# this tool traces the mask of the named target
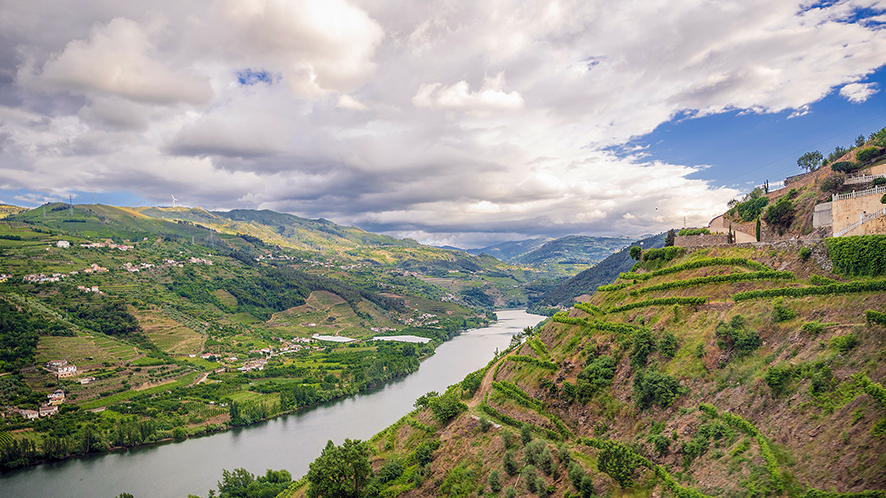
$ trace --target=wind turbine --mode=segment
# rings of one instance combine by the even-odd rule
[[[173,207],[177,207],[176,206],[177,199],[173,196],[175,195],[171,195],[173,203]]]

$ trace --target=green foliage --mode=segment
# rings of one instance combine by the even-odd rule
[[[594,394],[610,386],[615,373],[616,363],[614,359],[607,355],[602,355],[594,359],[578,374],[576,382],[576,396],[579,402],[583,403],[587,403]]]
[[[599,286],[597,289],[598,292],[612,292],[621,290],[633,284],[630,282],[623,282],[618,284],[604,285]],[[581,303],[576,303],[576,307],[578,307],[577,305]]]
[[[886,290],[886,281],[867,281],[865,282],[853,282],[842,284],[837,284],[825,285],[814,287],[795,287],[768,289],[743,292],[734,294],[731,298],[736,302],[753,299],[777,297],[803,297],[811,295],[832,295],[867,292],[881,292]]]
[[[773,304],[773,308],[772,317],[774,322],[778,323],[794,319],[797,315],[796,311],[793,310],[784,305],[780,299],[776,299]]]
[[[824,157],[820,151],[817,150],[812,152],[807,152],[797,159],[797,163],[799,167],[809,172],[817,170],[821,164]]]
[[[760,215],[762,211],[769,203],[769,199],[763,195],[759,197],[753,198],[735,205],[729,212],[732,213],[737,214],[742,221],[747,222],[752,221]]]
[[[541,360],[533,357],[521,355],[511,355],[507,357],[507,361],[527,363],[536,366],[546,369],[551,370],[556,370],[558,369],[557,365],[549,361]]]
[[[643,307],[654,306],[667,306],[676,304],[683,305],[699,305],[703,304],[707,301],[707,297],[669,297],[665,298],[659,298],[641,301],[611,308],[607,310],[607,313],[615,313]]]
[[[366,444],[358,440],[346,439],[342,446],[335,446],[330,439],[318,458],[311,463],[306,477],[308,482],[307,498],[338,498],[342,497],[357,498],[364,496],[364,491],[373,475],[372,468],[369,461],[370,451]]]
[[[820,182],[819,186],[820,192],[831,193],[836,193],[843,185],[846,179],[841,175],[832,175],[825,178]]]
[[[756,331],[748,329],[744,317],[740,315],[736,315],[731,318],[729,322],[720,322],[716,328],[717,346],[724,350],[733,349],[740,355],[747,354],[759,348],[762,344],[762,340]]]
[[[811,256],[812,252],[813,251],[809,248],[804,246],[799,250],[799,254],[800,258],[804,261],[808,261]]]
[[[860,150],[856,152],[856,160],[862,163],[866,163],[870,162],[884,154],[884,150],[877,147],[869,147]]]
[[[529,337],[526,342],[540,359],[547,360],[549,356],[546,346],[536,337]]]
[[[689,270],[713,266],[741,266],[760,271],[773,271],[756,261],[744,258],[734,258],[718,257],[700,259],[651,272],[638,274],[632,273],[623,273],[619,274],[619,279],[632,280],[647,280],[651,278],[657,277]]]
[[[849,275],[860,276],[877,276],[886,273],[886,235],[864,235],[856,236],[833,238],[826,239],[826,245],[836,272]]]
[[[813,335],[818,335],[824,332],[825,326],[819,322],[815,321],[811,322],[806,322],[801,328],[802,331]]]
[[[636,405],[642,410],[656,404],[664,408],[668,407],[679,395],[683,394],[687,391],[679,385],[679,381],[671,376],[652,368],[635,372],[633,383],[633,397]]]
[[[440,445],[439,439],[431,442],[423,442],[417,447],[414,453],[414,457],[419,466],[424,467],[431,463],[433,459],[433,453]]]
[[[589,314],[603,314],[604,312],[597,306],[586,303],[575,303],[574,306],[575,308],[583,311]]]
[[[856,171],[861,168],[862,164],[850,161],[839,161],[831,164],[831,169],[836,172],[845,173],[850,173]]]
[[[517,460],[515,455],[516,453],[514,449],[509,449],[511,450],[506,451],[503,458],[503,467],[505,471],[508,475],[513,476],[517,474],[519,470],[520,466]]]
[[[669,229],[667,232],[664,246],[666,247],[670,247],[674,245],[675,241],[676,234],[674,229]]]
[[[834,337],[829,341],[829,346],[841,353],[846,353],[859,345],[859,341],[855,334],[850,333],[846,335]]]
[[[809,279],[812,284],[817,285],[828,285],[838,283],[834,280],[820,275],[812,274]]]
[[[882,204],[886,204],[886,195],[885,193],[882,197],[881,195],[880,203]]]
[[[660,260],[667,262],[672,260],[680,256],[685,253],[685,249],[671,246],[669,247],[647,249],[642,255],[642,260],[645,262]]]
[[[645,287],[631,291],[630,295],[637,295],[648,292],[686,288],[697,286],[708,285],[722,283],[732,283],[745,281],[764,280],[793,280],[795,275],[791,272],[766,270],[757,272],[744,272],[721,275],[717,275],[672,281]]]
[[[439,490],[443,495],[455,498],[472,496],[478,487],[479,471],[472,466],[467,466],[463,463],[459,463],[458,465],[448,471],[441,484]]]
[[[764,379],[775,397],[781,397],[786,391],[789,383],[793,377],[793,370],[790,366],[783,367],[771,367],[765,372]]]
[[[734,440],[735,434],[733,430],[721,421],[716,419],[701,425],[695,435],[688,441],[684,442],[681,446],[680,451],[683,456],[683,465],[688,468],[694,459],[698,458],[706,452],[712,440],[717,441],[723,440],[730,442]]]
[[[589,474],[585,474],[582,478],[580,486],[580,490],[581,498],[591,498],[594,496],[593,479]]]
[[[502,487],[499,471],[497,470],[492,470],[487,478],[487,482],[490,489],[493,493],[497,493],[501,491]]]
[[[672,333],[667,331],[663,331],[658,340],[658,351],[664,356],[668,358],[675,358],[678,347],[678,342],[676,336]]]
[[[582,479],[586,474],[583,468],[579,464],[575,462],[571,462],[568,467],[568,476],[571,483],[575,490],[578,491],[581,489],[581,483]]]
[[[525,423],[520,426],[520,434],[521,440],[524,446],[530,443],[533,440],[531,426]]]
[[[759,216],[758,215],[755,219],[755,237],[757,242],[761,242],[761,220]]]
[[[788,195],[780,197],[774,204],[768,206],[762,216],[763,220],[769,224],[776,227],[780,230],[787,229],[793,220],[794,212],[794,207],[793,202]]]
[[[460,402],[455,390],[448,390],[445,394],[431,398],[428,402],[428,406],[436,419],[442,423],[446,423],[455,418],[458,414],[467,409],[466,405]]]
[[[808,489],[800,498],[886,498],[886,491],[878,490],[869,490],[858,492],[852,492],[842,493],[812,489]]]
[[[640,259],[642,255],[642,250],[640,246],[632,246],[629,253],[631,258],[634,260],[640,260]]]
[[[655,452],[657,456],[661,457],[667,454],[669,450],[670,441],[671,441],[669,437],[663,434],[655,434],[647,437],[647,441],[652,444]]]
[[[489,430],[492,426],[492,424],[485,416],[481,416],[479,419],[479,425],[481,432],[485,433],[489,431]]]
[[[463,395],[465,395],[469,397],[473,395],[479,388],[485,375],[487,368],[484,367],[467,375],[461,382],[460,386]]]
[[[645,328],[634,330],[631,337],[632,343],[631,364],[634,369],[639,369],[645,367],[648,356],[657,350],[657,344],[655,338],[650,330]]]
[[[866,319],[868,323],[878,324],[882,326],[886,326],[886,314],[872,310],[867,310],[865,313]]]
[[[377,479],[382,483],[387,483],[393,481],[401,476],[404,471],[404,465],[398,460],[388,460],[379,470],[377,474]]]
[[[680,236],[689,236],[702,235],[706,235],[711,233],[709,229],[705,228],[693,228],[689,229],[681,229],[678,234]]]
[[[871,182],[872,186],[875,187],[886,185],[886,177],[875,177]]]
[[[634,483],[633,476],[636,469],[642,465],[642,461],[637,454],[620,444],[597,440],[600,450],[597,456],[597,464],[598,470],[608,475],[619,484],[622,489],[629,487]]]

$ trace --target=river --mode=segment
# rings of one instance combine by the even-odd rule
[[[497,312],[499,320],[491,326],[467,331],[438,347],[434,356],[422,362],[418,371],[368,393],[337,401],[258,424],[206,437],[39,465],[0,476],[0,496],[5,498],[59,496],[74,498],[115,497],[124,491],[138,498],[185,498],[189,493],[206,497],[221,478],[222,469],[244,468],[255,474],[264,474],[266,469],[287,469],[296,479],[306,474],[310,463],[319,455],[328,439],[340,445],[345,438],[365,440],[393,423],[413,409],[412,404],[421,395],[430,391],[441,392],[491,360],[496,349],[506,349],[512,336],[527,326],[534,326],[545,317],[528,314],[521,310],[503,310]]]

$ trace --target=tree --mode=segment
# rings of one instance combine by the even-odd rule
[[[761,221],[759,216],[757,216],[756,221],[755,231],[756,241],[759,242],[761,241]]]
[[[319,457],[309,465],[309,470],[307,476],[308,484],[307,498],[357,498],[363,496],[365,487],[373,476],[372,470],[369,460],[369,450],[365,444],[359,440],[346,439],[342,446],[337,446],[330,440]]]
[[[856,160],[860,163],[866,163],[882,155],[883,152],[884,151],[876,147],[870,147],[858,151],[856,154]]]
[[[816,170],[821,164],[824,157],[823,157],[822,153],[817,150],[813,152],[808,152],[801,156],[797,161],[798,166],[810,172]]]
[[[665,241],[665,247],[670,247],[674,245],[676,233],[674,229],[670,229],[667,233]]]
[[[819,187],[822,192],[829,193],[833,193],[839,190],[843,185],[845,181],[844,177],[841,175],[833,175],[829,176],[822,180]]]
[[[630,257],[634,260],[640,260],[640,259],[642,255],[642,249],[638,246],[632,246],[630,249],[629,253]]]
[[[860,147],[864,145],[866,142],[864,135],[860,135],[856,138],[855,145],[856,147]]]

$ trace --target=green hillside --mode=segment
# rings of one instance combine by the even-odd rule
[[[382,496],[462,496],[765,497],[886,497],[886,318],[886,265],[879,258],[865,258],[871,247],[886,249],[886,235],[825,240],[807,251],[789,243],[751,247],[720,246],[690,251],[674,248],[647,251],[650,257],[572,310],[554,315],[551,320],[512,343],[512,347],[442,394],[430,393],[416,402],[417,410],[365,443],[372,468],[364,488]],[[323,475],[314,473],[284,496],[311,496]],[[834,273],[818,265],[829,258],[840,272]],[[334,479],[337,471],[323,467]]]

